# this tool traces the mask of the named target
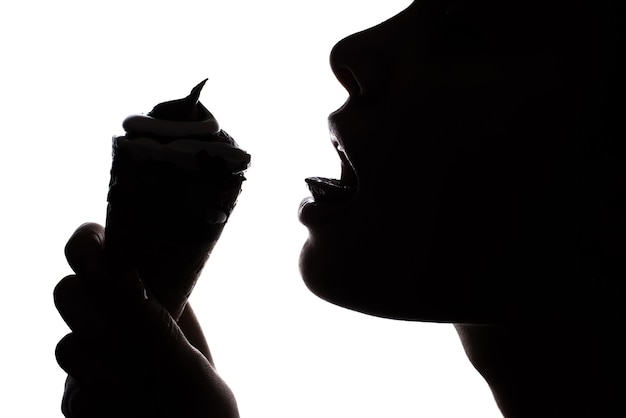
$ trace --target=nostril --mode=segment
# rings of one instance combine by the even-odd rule
[[[356,97],[362,95],[363,91],[354,74],[348,67],[343,66],[339,66],[333,68],[335,75],[338,80],[344,87],[348,92],[351,97]]]

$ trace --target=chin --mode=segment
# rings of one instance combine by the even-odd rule
[[[526,257],[512,258],[508,250],[503,253],[474,241],[474,248],[469,241],[458,247],[449,245],[435,250],[418,250],[416,246],[390,246],[390,237],[378,236],[373,240],[346,238],[346,234],[320,235],[313,230],[302,247],[299,263],[301,276],[308,289],[323,300],[348,309],[384,318],[427,322],[477,324],[495,324],[503,322],[526,320],[547,314],[541,306],[549,304],[552,292],[546,284],[555,279],[549,271],[530,266]],[[524,268],[524,259],[528,268]]]
[[[477,294],[473,296],[469,296],[470,289],[458,283],[459,276],[451,275],[446,278],[428,272],[424,265],[416,262],[415,254],[399,254],[393,250],[366,246],[373,249],[368,252],[345,250],[333,239],[334,245],[310,236],[303,246],[300,256],[299,264],[301,276],[308,289],[319,298],[336,305],[355,311],[379,317],[402,320],[449,323],[481,323],[490,322],[494,316],[494,308],[481,301],[485,298]]]

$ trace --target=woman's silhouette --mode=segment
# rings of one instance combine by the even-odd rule
[[[616,57],[621,54],[622,4],[606,1],[593,2],[464,0],[420,0],[390,20],[340,41],[331,52],[331,67],[351,96],[330,118],[330,127],[342,166],[341,179],[308,178],[312,196],[300,204],[300,220],[310,231],[299,260],[303,279],[312,292],[331,303],[372,315],[412,320],[454,323],[471,362],[488,382],[505,417],[580,417],[619,416],[623,406],[616,382],[623,364],[626,171],[623,128],[623,84]],[[125,277],[103,279],[102,227],[92,224],[81,226],[67,244],[67,258],[77,274],[63,279],[55,291],[58,309],[73,331],[58,344],[58,362],[69,374],[64,400],[65,415],[75,417],[98,415],[237,417],[235,398],[216,373],[202,333],[189,307],[177,325],[154,298],[142,299],[141,283],[131,272]]]

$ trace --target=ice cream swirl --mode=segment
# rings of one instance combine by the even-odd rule
[[[113,137],[117,147],[123,148],[138,160],[165,161],[176,165],[185,170],[194,170],[198,168],[198,154],[223,158],[228,170],[235,174],[245,170],[250,162],[250,155],[238,147],[233,138],[220,128],[216,118],[199,101],[199,95],[207,79],[195,86],[187,97],[158,104],[147,114],[138,114],[127,117],[122,125],[127,135]]]

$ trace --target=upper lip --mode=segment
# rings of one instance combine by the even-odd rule
[[[313,196],[318,201],[331,201],[335,203],[344,203],[356,194],[358,187],[358,178],[356,172],[343,144],[337,123],[337,118],[345,107],[344,105],[342,108],[332,113],[329,117],[329,126],[331,134],[331,141],[340,158],[341,166],[341,174],[339,179],[334,179],[322,177],[308,177],[306,181]]]
[[[336,133],[334,133],[331,138],[331,140],[340,158],[341,164],[341,173],[340,180],[343,185],[355,187],[358,185],[358,177],[353,165],[347,153],[345,148],[338,137]]]
[[[350,155],[349,148],[346,143],[346,136],[342,134],[342,129],[344,125],[342,121],[345,120],[345,116],[350,112],[350,105],[353,100],[351,97],[343,106],[329,115],[328,120],[329,128],[331,135],[331,141],[337,152],[341,161],[341,181],[351,186],[358,186],[358,175]]]

